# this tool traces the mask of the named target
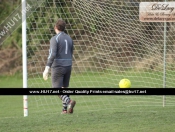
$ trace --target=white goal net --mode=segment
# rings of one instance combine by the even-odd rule
[[[166,28],[164,28],[165,24],[164,22],[143,22],[139,21],[139,3],[145,0],[60,0],[45,0],[37,7],[27,19],[27,40],[28,74],[28,87],[41,88],[46,88],[51,87],[51,80],[45,81],[43,80],[42,76],[49,52],[49,41],[51,37],[55,35],[54,28],[55,22],[60,18],[66,21],[66,33],[72,37],[74,41],[73,67],[70,84],[70,88],[98,88],[107,87],[118,88],[118,84],[121,79],[126,78],[130,79],[133,88],[162,88],[165,86],[169,88],[175,87],[175,83],[174,79],[175,75],[175,56],[174,52],[175,48],[175,23],[166,23]],[[77,101],[77,105],[75,109],[75,113],[78,112],[112,110],[127,108],[132,111],[131,107],[139,108],[139,110],[148,111],[158,107],[162,107],[163,100],[162,96],[70,96]],[[55,112],[60,112],[62,107],[62,103],[57,96],[29,96],[29,111],[50,113]],[[167,96],[165,101],[167,107],[174,106],[175,102],[173,96]],[[164,58],[165,53],[164,49],[165,33],[166,31],[166,58]],[[157,2],[163,2],[163,0],[154,0]],[[151,0],[147,0],[146,2],[152,2]],[[164,71],[165,65],[166,67],[166,71]]]

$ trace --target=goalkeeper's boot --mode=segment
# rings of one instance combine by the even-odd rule
[[[60,113],[63,114],[67,114],[67,112],[68,111],[64,110]]]
[[[67,113],[72,114],[73,113],[73,109],[76,103],[76,101],[72,100],[70,100],[70,103],[68,105],[68,109]]]

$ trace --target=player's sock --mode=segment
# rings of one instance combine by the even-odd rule
[[[61,95],[60,97],[63,102],[67,105],[69,104],[70,100],[70,98],[66,95]]]
[[[62,101],[63,109],[61,110],[66,111],[67,111],[67,106],[66,102]]]

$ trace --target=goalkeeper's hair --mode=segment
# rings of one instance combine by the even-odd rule
[[[56,22],[55,27],[60,31],[64,31],[65,29],[66,24],[64,20],[60,19]]]

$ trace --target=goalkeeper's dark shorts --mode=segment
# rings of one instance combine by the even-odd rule
[[[52,88],[57,88],[68,87],[69,85],[69,84],[71,73],[72,66],[67,66],[63,67],[57,67],[51,68],[51,74],[52,84]]]

